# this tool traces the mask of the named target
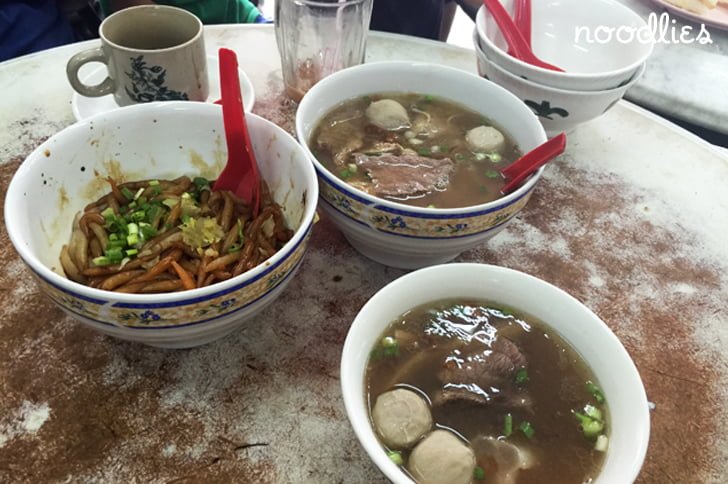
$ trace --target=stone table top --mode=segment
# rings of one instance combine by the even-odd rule
[[[182,351],[160,350],[102,336],[73,321],[39,293],[1,225],[0,240],[0,482],[146,482],[385,483],[356,440],[345,415],[339,387],[339,356],[349,326],[362,304],[381,287],[404,273],[372,262],[357,254],[325,217],[316,225],[301,269],[281,297],[241,331],[203,347]],[[464,253],[457,260],[495,264],[528,272],[568,291],[596,312],[622,341],[641,373],[653,409],[651,440],[639,483],[719,483],[728,481],[728,439],[722,421],[728,410],[728,313],[724,302],[728,299],[728,157],[700,139],[628,103],[622,101],[604,116],[575,129],[565,154],[548,167],[528,206],[513,224],[487,244]],[[72,91],[65,78],[65,61],[94,42],[62,47],[0,64],[0,193],[4,199],[8,183],[25,156],[43,140],[73,122],[70,102]],[[271,26],[219,26],[206,29],[207,47],[213,54],[220,45],[235,49],[257,92],[256,112],[291,130],[295,107],[283,97],[274,35]],[[368,48],[368,60],[399,59],[423,60],[476,71],[473,51],[399,36],[372,34]]]

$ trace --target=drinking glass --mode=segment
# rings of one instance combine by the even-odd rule
[[[277,0],[275,4],[275,24],[276,38],[280,54],[283,78],[286,92],[297,103],[311,87],[321,79],[334,72],[350,66],[360,64],[364,61],[366,40],[371,14],[372,0]]]

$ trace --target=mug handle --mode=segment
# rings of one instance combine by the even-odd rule
[[[108,65],[102,47],[90,49],[77,53],[68,61],[66,70],[68,79],[71,85],[76,91],[85,96],[92,97],[97,97],[111,94],[115,91],[114,82],[111,78],[107,77],[100,84],[93,86],[86,85],[79,80],[78,75],[79,69],[85,64],[91,62],[101,62]]]

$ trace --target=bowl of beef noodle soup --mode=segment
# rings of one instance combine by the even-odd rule
[[[643,463],[649,438],[648,403],[638,371],[620,341],[596,315],[571,296],[548,283],[518,271],[481,264],[447,264],[421,269],[395,280],[375,294],[360,311],[350,329],[342,352],[341,379],[346,411],[357,437],[375,464],[394,483],[506,484],[549,483],[625,483],[634,481]]]
[[[406,62],[383,62],[357,66],[337,72],[318,83],[302,99],[296,115],[297,136],[316,168],[323,208],[355,248],[364,255],[384,264],[404,268],[416,268],[450,260],[463,251],[481,244],[507,226],[528,201],[543,171],[539,170],[516,190],[506,195],[501,193],[504,183],[499,170],[546,140],[545,132],[530,110],[505,89],[462,70],[430,64]]]
[[[12,243],[35,276],[41,290],[74,319],[107,335],[163,347],[190,347],[210,342],[235,330],[276,299],[295,274],[307,246],[317,202],[317,182],[313,168],[295,139],[269,121],[248,113],[248,124],[265,191],[257,218],[245,203],[230,193],[210,190],[227,159],[221,108],[207,103],[165,102],[125,107],[76,123],[48,139],[26,158],[10,183],[5,205],[5,221]]]

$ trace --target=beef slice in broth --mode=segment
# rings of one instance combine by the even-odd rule
[[[400,155],[386,154],[377,156],[355,153],[354,156],[356,165],[365,170],[372,181],[370,192],[374,195],[382,197],[390,197],[403,199],[421,196],[437,190],[445,190],[449,184],[450,176],[454,169],[454,162],[448,158],[435,159],[416,155],[406,154]]]
[[[467,402],[480,405],[495,404],[526,408],[530,405],[530,399],[526,392],[515,384],[514,377],[517,371],[527,365],[526,358],[515,344],[507,338],[499,337],[488,347],[484,346],[480,349],[461,355],[462,363],[447,365],[439,372],[438,378],[444,385],[433,398],[433,405],[441,405],[456,401]]]

